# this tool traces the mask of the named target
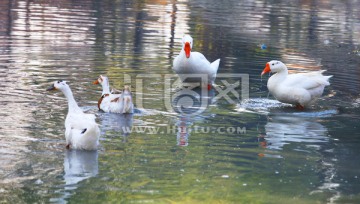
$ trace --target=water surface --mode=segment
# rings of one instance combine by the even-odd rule
[[[1,94],[0,159],[0,201],[15,203],[53,202],[58,203],[110,203],[244,203],[360,203],[359,143],[360,95],[360,5],[359,1],[330,2],[310,1],[278,1],[274,2],[252,1],[240,2],[233,0],[225,2],[213,1],[100,1],[96,0],[72,1],[2,1],[0,8],[0,90]],[[194,39],[194,50],[202,52],[211,61],[221,58],[219,74],[249,74],[249,100],[243,100],[229,93],[230,100],[219,96],[219,90],[227,87],[219,77],[216,82],[220,88],[201,93],[207,97],[185,99],[193,102],[179,107],[184,100],[175,97],[181,88],[174,82],[177,78],[171,68],[173,60],[180,50],[183,34],[191,34]],[[265,87],[268,76],[259,77],[266,62],[277,58],[287,64],[291,72],[297,72],[326,69],[326,75],[335,75],[318,103],[301,112],[274,100]],[[101,130],[101,149],[96,152],[69,151],[65,150],[64,121],[67,112],[66,101],[61,93],[48,93],[44,90],[54,81],[60,79],[68,81],[80,106],[87,112],[96,114]],[[107,75],[113,88],[120,89],[126,84],[132,85],[137,108],[134,115],[118,115],[99,112],[96,106],[102,87],[91,84],[101,74]],[[187,114],[199,110],[199,100],[209,105],[194,115]]]

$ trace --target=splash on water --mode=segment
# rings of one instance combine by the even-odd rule
[[[237,105],[236,110],[238,112],[247,112],[268,115],[270,114],[275,115],[303,117],[317,118],[322,117],[330,117],[336,114],[338,114],[338,110],[334,109],[323,110],[319,110],[319,108],[315,107],[311,107],[304,111],[300,111],[296,109],[290,104],[282,103],[276,100],[265,98],[256,98],[252,99],[248,99],[243,101]]]
[[[253,99],[248,99],[243,101],[239,104],[237,105],[236,110],[238,112],[250,112],[254,113],[265,114],[265,115],[269,114],[271,109],[278,108],[287,107],[291,107],[291,105],[282,103],[276,100],[269,99],[265,98],[255,98]]]
[[[354,108],[359,108],[360,106],[360,98],[357,98],[352,104]]]

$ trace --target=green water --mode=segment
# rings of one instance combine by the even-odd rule
[[[1,96],[0,157],[0,202],[7,203],[242,203],[358,203],[360,198],[359,128],[360,106],[359,1],[304,2],[290,3],[286,1],[266,2],[170,1],[17,1],[3,2],[0,7],[0,90]],[[334,75],[321,100],[302,112],[275,101],[266,88],[267,76],[259,77],[266,62],[276,58],[287,64],[292,72],[327,69],[326,75]],[[187,108],[179,107],[181,99],[175,97],[181,88],[176,82],[177,77],[172,70],[172,61],[179,52],[183,34],[191,34],[194,39],[194,50],[201,52],[211,61],[221,58],[219,73],[228,76],[216,79],[217,88],[210,91],[197,90],[208,97],[185,99],[193,103]],[[65,150],[64,119],[67,113],[67,103],[61,93],[48,93],[44,90],[54,81],[60,79],[68,81],[79,104],[86,112],[96,114],[101,130],[100,149],[94,152]],[[111,87],[120,89],[126,84],[131,85],[136,109],[133,115],[121,115],[98,112],[97,101],[101,95],[101,87],[91,84],[101,74],[109,76]],[[239,96],[230,92],[226,94],[229,98],[218,96],[227,88],[225,81],[230,83],[245,80],[249,78],[249,100],[244,100],[243,89],[235,89]],[[189,111],[199,110],[199,100],[207,104],[198,114],[188,115]],[[246,78],[229,78],[238,74]]]

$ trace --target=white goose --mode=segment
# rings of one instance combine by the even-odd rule
[[[322,70],[314,72],[293,74],[288,75],[288,70],[285,64],[280,61],[273,60],[265,64],[266,66],[261,74],[262,75],[269,72],[275,72],[276,74],[272,75],[267,82],[267,86],[270,92],[275,98],[281,102],[292,104],[296,105],[297,108],[302,110],[305,106],[309,104],[322,95],[325,86],[330,85],[328,80],[333,76],[323,76],[322,73],[327,70]]]
[[[98,125],[95,121],[95,115],[91,114],[85,114],[77,104],[73,96],[72,92],[70,88],[65,81],[55,81],[51,87],[47,89],[47,91],[54,90],[59,90],[63,92],[68,101],[68,113],[65,120],[65,126],[66,148],[78,149],[87,150],[96,150],[98,146],[99,142],[100,132]]]
[[[204,55],[198,52],[191,52],[193,44],[193,38],[189,35],[185,35],[182,39],[182,48],[178,56],[174,59],[173,64],[173,69],[180,77],[183,82],[200,82],[199,74],[205,75],[208,81],[207,84],[209,90],[214,83],[220,62],[220,58],[211,63],[206,59]],[[190,77],[189,74],[191,75],[198,74],[192,78]]]
[[[105,112],[118,113],[133,113],[134,106],[132,100],[132,95],[129,86],[125,86],[123,91],[119,94],[115,94],[110,92],[109,80],[107,76],[100,75],[98,79],[92,83],[95,84],[101,84],[103,90],[102,91],[102,95],[100,99],[98,101],[98,106],[99,110],[101,110]]]

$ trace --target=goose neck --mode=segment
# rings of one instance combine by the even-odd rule
[[[110,94],[110,87],[108,82],[104,82],[102,85],[102,89],[103,89],[102,91],[102,95],[106,94]]]
[[[72,92],[71,89],[66,89],[65,91],[64,89],[64,94],[68,101],[68,106],[69,112],[82,112],[82,111],[78,105],[75,100]]]

